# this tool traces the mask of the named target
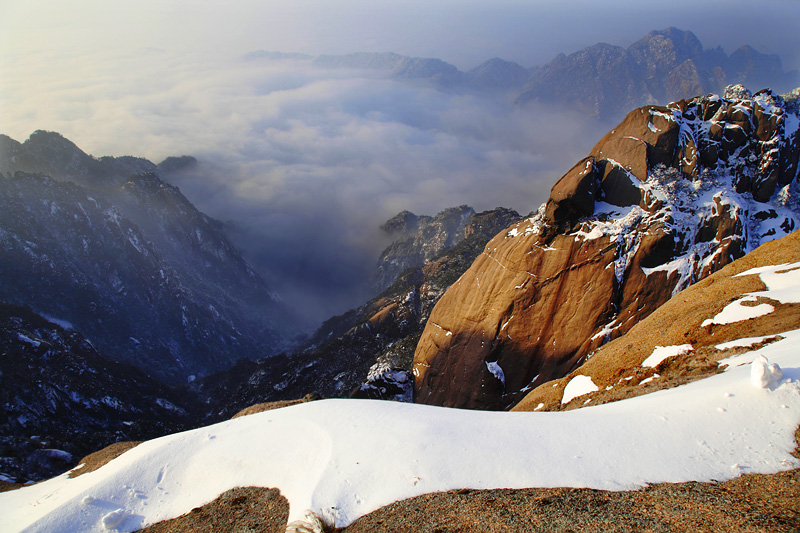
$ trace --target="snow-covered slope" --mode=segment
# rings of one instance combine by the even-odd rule
[[[800,459],[793,457],[794,431],[800,423],[800,329],[782,333],[783,340],[729,359],[726,371],[694,383],[614,403],[559,413],[494,413],[365,400],[326,400],[270,411],[146,442],[97,470],[70,480],[65,476],[0,495],[0,508],[7,531],[128,531],[187,512],[235,486],[278,487],[291,503],[290,520],[302,519],[308,509],[340,527],[390,502],[429,492],[459,488],[510,488],[570,486],[622,490],[657,482],[726,480],[744,473],[768,473],[800,467]],[[794,301],[800,288],[800,264],[761,270],[765,276],[780,271],[779,280],[766,280],[768,297],[778,301]],[[761,356],[782,368],[782,376],[768,383],[751,379],[754,372],[765,368]]]

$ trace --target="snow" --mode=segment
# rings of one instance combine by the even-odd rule
[[[505,378],[503,369],[499,366],[498,362],[486,362],[486,366],[490,373],[504,384],[505,384]]]
[[[764,303],[753,306],[744,306],[743,303],[756,302],[759,297],[769,298],[785,304],[792,303],[800,303],[800,262],[788,264],[776,265],[754,268],[738,274],[733,277],[738,277],[757,274],[766,286],[766,290],[749,293],[727,305],[721,312],[711,319],[707,319],[702,323],[703,327],[712,324],[725,324],[737,322],[765,315],[774,311],[774,306]]]
[[[755,302],[758,300],[753,296],[748,296],[736,300],[727,305],[723,310],[711,319],[707,319],[701,324],[702,328],[712,324],[728,324],[747,320],[765,315],[774,311],[774,306],[767,304],[760,304],[753,306],[746,306],[742,303],[751,302]]]
[[[49,322],[55,324],[68,331],[74,330],[74,327],[72,323],[66,320],[50,316],[46,314],[41,313],[39,314]]]
[[[656,346],[652,353],[642,362],[641,366],[646,367],[655,367],[668,358],[686,353],[692,350],[693,348],[691,344],[682,344],[684,345],[662,346]]]
[[[652,381],[653,381],[659,377],[661,376],[657,374],[654,374],[654,375],[644,379],[638,383],[640,384],[638,385],[643,385]],[[609,390],[608,387],[607,390]]]
[[[784,339],[726,360],[726,371],[696,382],[613,403],[562,412],[486,412],[367,400],[325,400],[269,411],[145,442],[97,470],[69,480],[66,475],[0,495],[0,509],[4,531],[99,532],[108,527],[129,531],[188,512],[236,486],[278,487],[290,502],[290,521],[302,519],[308,508],[342,526],[390,502],[427,493],[462,488],[586,487],[611,490],[633,489],[660,482],[727,480],[745,473],[768,473],[800,467],[800,459],[793,458],[794,432],[800,422],[800,330],[781,333]],[[764,389],[751,386],[751,363],[760,355],[783,368],[784,376]],[[531,453],[530,442],[536,442],[536,453]]]
[[[754,297],[761,296],[772,298],[785,304],[790,303],[800,303],[800,262],[788,264],[777,265],[755,268],[741,273],[734,277],[758,274],[762,281],[767,287],[767,291],[760,291],[749,294]]]
[[[114,530],[127,518],[127,514],[124,509],[120,509],[110,512],[103,517],[101,521],[104,529],[109,530]]]
[[[762,355],[755,358],[751,364],[751,372],[750,376],[752,386],[759,388],[766,388],[772,386],[782,378],[783,372],[779,365],[773,363],[769,363],[768,359]]]
[[[20,341],[30,344],[33,346],[38,348],[41,344],[41,342],[33,339],[26,335],[22,333],[17,333],[17,336]]]
[[[565,388],[561,403],[565,404],[573,399],[589,393],[599,391],[598,387],[594,384],[590,376],[581,375],[577,375],[569,381]]]

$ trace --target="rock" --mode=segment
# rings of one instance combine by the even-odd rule
[[[401,272],[409,268],[420,266],[445,250],[452,247],[465,238],[465,229],[475,212],[470,206],[462,206],[455,208],[449,208],[432,217],[415,215],[407,211],[403,211],[385,223],[381,228],[388,234],[397,238],[380,255],[373,284],[374,290],[379,293],[390,286]]]
[[[600,177],[594,164],[594,157],[589,156],[580,161],[557,182],[551,190],[550,199],[547,204],[546,213],[548,222],[554,225],[559,225],[562,221],[571,220],[590,215],[594,212],[594,206]]]
[[[465,271],[484,248],[487,241],[501,229],[522,218],[511,209],[498,208],[473,215],[463,229],[465,237],[452,247],[443,250],[427,262],[406,270],[379,296],[359,307],[327,321],[311,337],[303,349],[289,356],[275,356],[255,361],[240,362],[231,369],[201,379],[196,385],[201,395],[211,408],[213,419],[224,419],[248,405],[256,403],[297,398],[308,390],[316,390],[326,397],[353,397],[405,401],[411,401],[413,382],[410,371],[415,346],[433,308],[449,286]],[[389,225],[402,235],[402,228],[415,227],[417,217],[405,211],[391,220]]]
[[[504,409],[514,405],[527,391],[544,382],[566,375],[601,345],[621,335],[685,287],[704,278],[765,241],[787,234],[800,223],[797,183],[798,116],[784,117],[783,98],[764,93],[749,100],[719,98],[713,95],[677,102],[666,107],[648,106],[633,111],[553,187],[550,198],[533,217],[509,227],[493,238],[465,274],[445,293],[432,312],[414,355],[415,402],[461,408]],[[718,159],[711,161],[711,150],[698,157],[698,146],[713,146],[716,134],[724,144],[728,129],[737,132]],[[763,130],[748,126],[758,107]],[[497,379],[490,366],[502,369],[504,381]],[[597,188],[594,202],[589,202],[593,183]],[[793,186],[778,193],[778,184]],[[787,131],[785,123],[795,124]]]
[[[751,319],[712,326],[703,326],[711,317],[715,317],[732,302],[765,288],[760,274],[739,275],[748,272],[775,269],[774,265],[792,264],[800,260],[800,232],[796,231],[780,239],[768,242],[675,295],[651,314],[634,325],[628,332],[595,350],[580,366],[560,379],[544,383],[527,393],[524,399],[514,406],[512,410],[563,410],[583,407],[586,398],[563,404],[565,386],[576,376],[589,376],[600,389],[591,395],[591,405],[610,402],[680,385],[722,372],[725,367],[723,360],[759,349],[782,338],[779,334],[800,328],[800,304],[772,302],[776,305],[771,312]],[[767,363],[762,370],[766,373]]]

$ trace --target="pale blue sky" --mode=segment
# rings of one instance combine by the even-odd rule
[[[133,46],[241,53],[255,49],[308,52],[312,54],[363,51],[394,51],[402,54],[441,58],[468,69],[496,55],[529,66],[549,60],[558,51],[570,52],[599,41],[627,45],[650,30],[673,26],[694,31],[706,47],[721,45],[730,53],[741,44],[750,44],[764,51],[780,52],[788,68],[800,68],[800,31],[800,2],[794,0],[741,1],[735,0],[653,2],[638,0],[616,0],[601,2],[591,0],[555,1],[525,0],[414,0],[403,2],[380,0],[124,0],[77,0],[57,2],[46,0],[4,0],[0,5],[0,46],[5,50],[67,49],[75,47],[119,48]]]

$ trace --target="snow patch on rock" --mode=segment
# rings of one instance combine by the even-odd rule
[[[573,399],[599,390],[599,388],[595,385],[590,376],[578,375],[571,379],[565,388],[561,403],[562,405],[566,404]]]
[[[682,344],[684,345],[662,346],[656,346],[652,353],[641,364],[641,366],[654,368],[666,359],[687,353],[693,349],[692,344]]]

